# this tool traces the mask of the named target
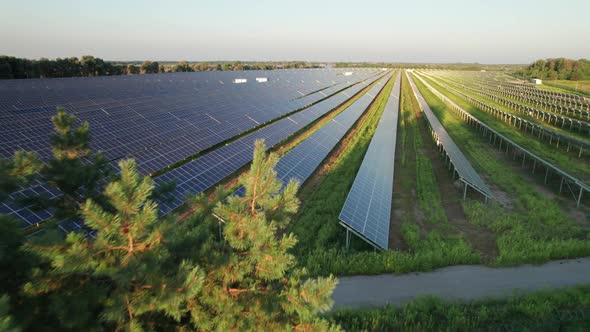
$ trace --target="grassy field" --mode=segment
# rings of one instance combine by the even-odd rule
[[[469,127],[454,113],[424,85],[419,80],[415,79],[416,84],[433,111],[462,150],[469,158],[475,167],[487,180],[496,186],[508,197],[510,208],[502,207],[495,203],[485,204],[475,201],[465,203],[464,209],[470,221],[478,225],[491,229],[496,235],[499,254],[491,263],[498,265],[512,265],[524,263],[541,262],[553,259],[586,256],[590,255],[590,244],[588,231],[583,229],[563,211],[556,201],[540,193],[532,183],[521,175],[518,167],[514,167],[504,156],[489,145],[487,141],[473,129]]]
[[[543,80],[543,85],[540,86],[540,88],[546,88],[556,91],[556,90],[551,88],[559,88],[558,92],[576,93],[582,95],[586,97],[590,97],[590,80],[571,81],[567,80],[554,80],[556,81]]]
[[[590,286],[583,286],[571,288],[541,291],[525,295],[518,295],[502,300],[488,300],[464,303],[446,302],[440,299],[432,297],[427,297],[415,300],[401,307],[387,306],[383,308],[359,310],[340,310],[326,315],[329,320],[340,325],[345,331],[532,331],[590,331]]]

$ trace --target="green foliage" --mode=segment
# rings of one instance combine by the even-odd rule
[[[17,327],[15,322],[13,318],[10,314],[9,305],[9,299],[5,294],[0,297],[0,331],[7,332],[18,332],[22,330],[18,327]]]
[[[125,72],[125,66],[107,62],[101,59],[86,55],[79,59],[77,57],[63,58],[58,58],[54,60],[43,58],[36,60],[32,60],[7,56],[0,56],[0,79],[44,78],[55,77],[97,76],[102,75],[119,75]]]
[[[73,328],[90,328],[101,323],[117,329],[137,330],[157,323],[158,314],[177,323],[186,311],[186,303],[197,295],[204,281],[204,273],[195,263],[184,261],[173,264],[174,260],[164,242],[173,240],[171,222],[159,220],[157,205],[149,199],[154,185],[150,178],[140,178],[136,171],[136,165],[133,160],[119,162],[121,169],[120,180],[110,183],[106,188],[104,194],[114,211],[107,211],[90,198],[84,205],[82,212],[86,224],[99,231],[95,239],[89,239],[78,233],[70,233],[64,241],[48,241],[43,239],[29,245],[31,251],[43,258],[50,269],[37,269],[33,278],[24,289],[31,296],[44,296],[61,325]],[[71,303],[65,303],[63,294],[78,295],[80,299]],[[79,306],[89,311],[81,315],[78,311]],[[94,312],[101,318],[94,323]]]
[[[102,204],[89,197],[82,206],[81,213],[86,225],[98,231],[95,238],[90,239],[79,233],[71,233],[64,239],[49,231],[25,244],[26,254],[40,258],[32,270],[31,277],[24,287],[24,293],[16,291],[19,312],[26,313],[30,319],[19,316],[25,327],[31,330],[175,330],[224,331],[228,330],[251,331],[267,330],[338,331],[338,327],[317,316],[331,308],[331,294],[337,282],[335,278],[308,279],[305,269],[296,268],[296,260],[290,252],[297,238],[284,232],[299,205],[296,182],[289,182],[282,192],[282,185],[274,169],[279,158],[273,154],[266,156],[264,142],[257,142],[251,170],[239,180],[246,188],[245,196],[222,200],[226,193],[220,190],[212,202],[202,195],[188,200],[189,212],[180,216],[158,217],[158,205],[152,200],[155,183],[148,177],[143,178],[137,173],[135,161],[120,161],[120,178],[106,186],[101,196],[106,202]],[[11,253],[21,250],[19,241],[13,241]],[[219,228],[222,239],[216,237]],[[72,133],[65,129],[62,134]]]
[[[344,309],[329,314],[327,319],[339,324],[347,331],[400,331],[404,330],[415,331],[502,331],[506,330],[525,331],[554,331],[561,330],[584,331],[590,329],[590,287],[586,286],[572,288],[541,291],[526,295],[517,295],[505,300],[488,300],[464,303],[447,302],[433,297],[426,297],[409,302],[400,308],[391,306],[375,309],[356,310]]]
[[[132,64],[128,64],[127,67],[127,74],[131,75],[135,74],[139,74],[140,72],[140,67],[136,65]]]
[[[194,70],[192,66],[187,62],[185,61],[181,61],[173,67],[172,71],[175,72],[193,72]]]
[[[36,154],[32,152],[16,151],[12,159],[0,159],[0,202],[6,200],[11,193],[15,191],[20,187],[25,185],[29,181],[40,171],[42,166]]]
[[[145,74],[149,74],[158,73],[159,71],[159,66],[158,62],[146,61],[145,60],[141,66],[141,71]]]
[[[552,80],[575,80],[590,79],[590,60],[584,59],[574,60],[563,58],[551,58],[553,59],[542,60],[538,60],[527,67],[516,72],[517,75],[528,78],[536,78]]]
[[[275,165],[279,161],[276,154],[264,155],[265,147],[262,141],[257,140],[252,165],[249,171],[239,179],[246,189],[244,197],[231,196],[226,202],[219,202],[213,212],[223,223],[223,237],[227,244],[222,259],[227,263],[216,268],[213,285],[206,285],[204,291],[219,295],[206,302],[210,309],[206,325],[202,320],[198,322],[201,329],[270,330],[332,330],[336,328],[317,318],[316,314],[327,310],[332,306],[331,294],[337,282],[332,276],[326,279],[306,279],[306,270],[295,268],[296,259],[289,251],[297,242],[293,234],[283,232],[290,222],[290,216],[297,211],[299,204],[296,194],[298,186],[296,182],[290,180],[284,191],[280,191],[282,184],[276,177]]]

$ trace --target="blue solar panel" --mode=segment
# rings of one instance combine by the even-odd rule
[[[348,99],[342,92],[330,98],[314,105],[292,117],[285,118],[259,130],[243,137],[202,157],[188,163],[156,178],[156,183],[160,183],[172,181],[176,182],[177,186],[173,194],[174,201],[161,203],[161,213],[167,213],[181,205],[185,200],[186,195],[199,193],[211,187],[251,161],[255,140],[260,139],[265,139],[267,148],[271,148]],[[362,89],[364,85],[359,84],[346,90],[353,95]],[[355,108],[360,115],[365,108],[358,106],[348,108]],[[363,98],[360,99],[366,102],[366,106],[371,101]]]
[[[116,158],[131,157],[138,161],[138,169],[143,174],[149,174],[162,169],[275,118],[314,103],[323,98],[325,93],[332,93],[349,85],[351,79],[338,75],[343,70],[300,70],[296,71],[267,71],[178,74],[60,79],[10,80],[0,82],[0,157],[9,157],[18,149],[37,151],[45,161],[51,154],[48,143],[52,129],[49,119],[55,112],[55,107],[59,105],[78,117],[78,123],[86,119],[91,124],[94,149],[102,150],[116,169]],[[35,225],[52,215],[51,211],[35,212],[10,202],[0,205],[0,209],[21,220],[24,228]],[[269,77],[269,82],[237,85],[228,82],[237,74],[253,80],[259,76]],[[353,79],[358,80],[374,75],[374,71],[360,70]],[[14,194],[15,198],[26,193],[24,189]],[[328,105],[334,101],[330,100],[322,105]]]
[[[303,106],[306,101],[293,99],[300,96],[296,91],[308,92],[333,85],[335,80],[341,83],[345,81],[339,74],[342,70],[302,70],[298,71],[256,71],[240,73],[201,73],[85,78],[26,80],[9,80],[0,82],[0,128],[3,135],[0,144],[0,157],[10,157],[16,149],[36,150],[46,160],[50,155],[48,140],[52,128],[49,119],[55,112],[56,106],[62,106],[81,121],[86,120],[90,122],[93,138],[93,147],[104,152],[107,159],[115,159],[133,155],[139,151],[182,137],[189,137],[195,145],[208,147]],[[269,78],[269,83],[232,84],[230,78],[237,75],[243,76],[253,81],[255,77],[264,76]],[[371,71],[360,71],[356,78],[362,78],[371,75]],[[311,94],[307,103],[317,101],[322,95]],[[208,131],[213,131],[216,135],[194,135]],[[140,166],[144,160],[137,158]],[[198,151],[193,145],[191,152]]]
[[[280,159],[276,166],[277,178],[283,181],[284,187],[290,179],[294,179],[301,183],[305,182],[312,174],[365,111],[391,76],[391,73],[375,85],[369,91],[339,114],[282,157]],[[237,190],[233,195],[242,195],[246,192],[243,187]]]
[[[398,75],[391,93],[378,125],[353,184],[342,209],[339,218],[346,227],[352,229],[370,243],[383,249],[387,249],[389,245],[389,230],[391,214],[391,203],[393,187],[394,166],[399,106],[401,75]]]

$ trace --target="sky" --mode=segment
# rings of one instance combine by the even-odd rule
[[[553,57],[590,58],[590,0],[485,0],[452,0],[438,1],[416,0],[338,0],[307,0],[287,1],[281,0],[217,1],[161,0],[0,0],[0,54],[30,58],[49,58],[91,55],[108,60],[212,61],[216,60],[269,61],[297,60],[327,62],[354,61],[430,63],[462,62],[467,63],[529,63],[537,59]]]

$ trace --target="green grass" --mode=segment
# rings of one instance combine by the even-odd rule
[[[441,198],[431,161],[424,152],[425,148],[415,111],[419,111],[414,95],[410,93],[409,84],[404,84],[405,88],[403,92],[404,98],[408,103],[403,105],[401,111],[409,124],[413,127],[414,137],[414,151],[416,162],[416,188],[420,210],[424,212],[427,221],[433,223],[447,223],[448,221],[443,207]],[[404,74],[404,83],[406,79]]]
[[[345,231],[338,223],[338,216],[358,170],[387,100],[382,98],[379,104],[342,153],[334,166],[325,177],[320,185],[312,192],[307,192],[303,187],[301,212],[297,217],[291,230],[300,240],[294,251],[301,265],[307,268],[311,275],[333,275],[377,274],[390,272],[399,273],[415,271],[427,271],[440,267],[458,264],[475,264],[480,262],[479,255],[473,252],[472,248],[461,238],[445,236],[440,231],[432,231],[424,235],[418,225],[410,223],[404,225],[402,230],[405,241],[412,243],[409,252],[389,251],[374,252],[371,247],[353,235],[350,252],[344,249]],[[402,121],[411,121],[408,115],[412,112],[410,103],[402,103],[407,113],[402,114]],[[428,169],[432,177],[432,169],[428,162],[421,166]],[[393,81],[386,88],[384,95],[388,96]],[[430,184],[424,187],[430,190],[437,190],[436,186]],[[407,98],[408,87],[405,83],[405,95],[402,99]],[[406,134],[410,132],[419,135],[416,130],[409,130]],[[415,137],[408,137],[407,141],[414,141]],[[439,204],[439,213],[444,212]]]
[[[539,291],[525,295],[516,295],[507,299],[499,300],[486,300],[463,303],[448,302],[432,297],[426,297],[415,300],[401,307],[387,306],[382,308],[358,310],[344,309],[336,311],[326,315],[327,319],[339,325],[346,331],[503,331],[590,331],[590,285],[563,289]]]
[[[470,201],[463,206],[469,221],[481,226],[489,227],[496,235],[499,254],[494,263],[498,265],[510,265],[534,262],[538,263],[552,259],[578,257],[590,255],[590,244],[587,233],[579,228],[559,206],[556,202],[545,197],[536,191],[535,187],[524,179],[508,165],[508,161],[498,157],[486,140],[473,129],[469,127],[438,98],[417,79],[414,79],[416,84],[433,111],[478,171],[486,176],[489,181],[513,196],[513,209],[509,212],[493,203],[486,205],[478,202]]]
[[[451,91],[448,90],[428,78],[423,78],[437,90],[445,95],[461,107],[481,121],[493,128],[493,129],[546,160],[565,171],[568,172],[586,182],[590,181],[590,169],[588,164],[584,158],[578,158],[577,154],[565,152],[537,139],[529,134],[525,133],[495,117],[491,114],[481,110],[467,102],[464,98]],[[415,79],[416,83],[420,83],[418,79]]]
[[[540,86],[540,88],[546,88],[553,91],[571,93],[578,94],[586,97],[590,97],[590,80],[573,81],[563,80],[554,80],[556,81],[543,80],[543,85]],[[556,87],[558,89],[552,89]]]

